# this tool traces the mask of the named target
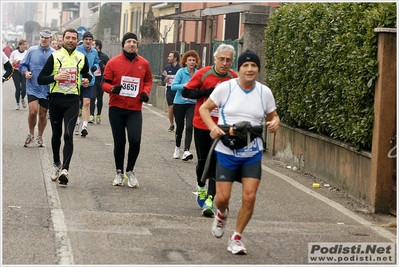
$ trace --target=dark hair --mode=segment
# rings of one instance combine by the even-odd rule
[[[76,29],[70,28],[68,29],[66,29],[63,34],[63,39],[65,36],[66,32],[76,33],[76,34],[78,38],[78,33]]]
[[[24,39],[20,39],[18,42],[18,47],[24,43],[28,42]]]
[[[177,51],[172,51],[169,53],[172,53],[174,58],[176,58],[176,61],[179,62],[180,56],[179,52]]]
[[[94,41],[97,47],[98,45],[100,51],[101,49],[102,51],[102,42],[99,40],[94,40]]]
[[[186,65],[187,58],[191,56],[192,58],[193,56],[196,60],[197,66],[199,66],[201,61],[201,60],[198,53],[194,50],[189,50],[183,54],[181,59],[180,62],[181,67],[185,67]]]

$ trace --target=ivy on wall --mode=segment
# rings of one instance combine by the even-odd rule
[[[379,3],[290,3],[281,5],[279,9],[272,14],[265,30],[265,40],[266,44],[265,57],[266,84],[271,88],[275,97],[279,115],[284,123],[290,126],[302,128],[326,135],[338,140],[350,143],[358,149],[371,150],[373,123],[373,115],[375,83],[378,76],[377,47],[377,34],[373,29],[381,27],[396,28],[396,3]]]

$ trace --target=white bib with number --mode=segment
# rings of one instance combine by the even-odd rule
[[[140,84],[140,78],[131,77],[127,76],[122,76],[121,80],[121,84],[122,88],[121,87],[120,95],[129,97],[133,97],[133,98],[137,97]]]
[[[75,67],[71,67],[73,68],[61,68],[59,69],[59,73],[62,72],[68,72],[69,76],[68,75],[68,79],[64,80],[59,80],[59,85],[62,86],[67,87],[71,87],[76,86],[77,72],[77,68]]]

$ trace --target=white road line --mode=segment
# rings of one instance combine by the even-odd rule
[[[371,228],[373,230],[383,237],[391,241],[392,242],[396,242],[397,240],[396,236],[390,232],[386,230],[381,227],[374,225],[370,222],[351,211],[347,209],[343,206],[338,203],[333,201],[310,189],[297,182],[291,178],[269,168],[262,164],[262,169],[284,180],[300,190],[312,196],[329,205],[335,209],[339,211],[345,215],[353,219],[363,226]],[[152,113],[162,117],[166,117],[165,115],[153,110],[149,106],[144,108]]]
[[[391,241],[392,242],[396,242],[397,240],[396,236],[390,232],[382,228],[375,225],[351,211],[347,209],[343,206],[337,203],[306,187],[287,176],[271,169],[262,164],[262,169],[282,179],[295,187],[303,192],[308,194],[329,205],[340,212],[349,217],[353,219],[363,226],[371,228],[373,230],[383,237]]]
[[[58,258],[58,265],[74,265],[74,259],[71,245],[70,240],[68,236],[68,230],[66,225],[63,211],[61,207],[61,204],[56,187],[56,182],[51,181],[50,176],[50,172],[52,165],[49,160],[48,154],[46,148],[39,148],[40,152],[40,159],[42,168],[43,178],[45,185],[47,196],[48,201],[51,211],[51,217],[55,234],[55,243],[56,255]]]

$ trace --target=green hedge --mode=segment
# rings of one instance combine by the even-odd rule
[[[271,88],[276,99],[277,109],[282,121],[290,126],[304,128],[351,144],[359,150],[364,149],[370,150],[372,141],[374,94],[376,79],[378,75],[377,48],[377,34],[373,30],[379,27],[396,28],[396,3],[290,3],[281,5],[279,9],[272,14],[265,30],[266,54],[265,68],[266,74],[266,84]]]

